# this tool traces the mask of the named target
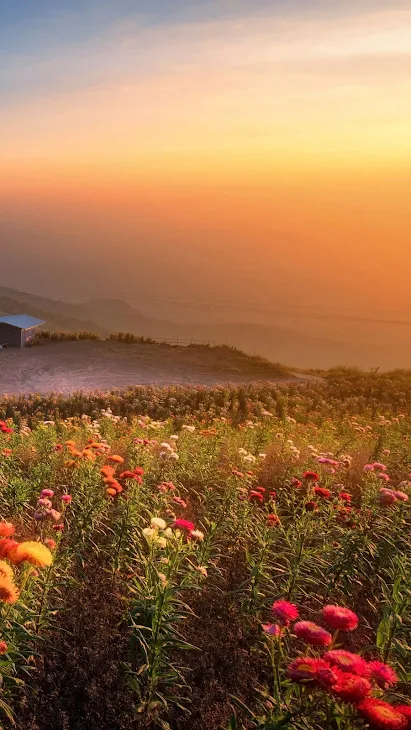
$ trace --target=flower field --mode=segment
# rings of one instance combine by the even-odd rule
[[[358,373],[340,372],[329,375],[321,386],[276,388],[262,384],[241,388],[193,389],[130,389],[122,393],[4,399],[0,403],[0,726],[28,730],[133,729],[193,730],[358,729],[402,730],[411,727],[411,512],[410,374],[364,376]]]

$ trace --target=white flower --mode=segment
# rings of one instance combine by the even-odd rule
[[[170,438],[170,440],[177,441],[179,437],[180,436],[173,434],[175,435],[171,435]]]
[[[256,457],[250,454],[247,454],[249,455],[243,457],[243,460],[250,463],[255,463],[257,459],[256,458]]]
[[[173,535],[173,530],[169,527],[165,530],[164,534],[168,537],[172,537]]]
[[[181,427],[191,433],[193,433],[195,430],[195,426],[191,425],[183,425],[183,427]]]
[[[197,540],[201,542],[202,541],[204,540],[204,533],[199,530],[193,530],[192,532],[191,530],[190,536]]]
[[[166,528],[166,523],[164,519],[157,517],[153,517],[151,520],[151,527],[160,529],[161,530],[165,530]]]
[[[167,442],[162,442],[160,445],[160,447],[161,449],[170,451],[172,450],[172,446]]]
[[[247,455],[248,452],[243,448],[240,448],[238,451],[239,454],[242,455]]]
[[[142,529],[142,533],[148,542],[152,542],[157,536],[157,530],[149,527]]]
[[[179,455],[177,453],[173,452],[174,453],[170,453],[169,456],[170,459],[178,460],[179,459]]]
[[[258,455],[261,459],[265,459],[266,457],[266,453],[259,453]]]
[[[165,537],[158,537],[155,541],[155,543],[158,547],[163,548],[165,548],[167,544],[167,541]]]

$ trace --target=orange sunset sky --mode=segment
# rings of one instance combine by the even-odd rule
[[[0,33],[0,284],[60,296],[111,294],[145,298],[155,316],[170,316],[170,300],[181,301],[174,315],[203,321],[213,301],[215,316],[241,319],[271,321],[275,310],[289,308],[287,326],[299,327],[297,305],[314,312],[353,313],[370,319],[411,320],[411,5],[406,1],[350,0],[235,0],[102,1],[0,0],[2,20]],[[410,337],[411,326],[381,327],[381,336]],[[320,327],[336,328],[324,320]]]

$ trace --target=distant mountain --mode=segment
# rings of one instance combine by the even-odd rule
[[[115,298],[102,298],[79,304],[73,304],[34,295],[5,287],[0,287],[0,314],[25,312],[46,320],[46,328],[70,331],[89,330],[105,336],[112,332],[126,332],[161,339],[180,340],[184,345],[191,341],[233,345],[251,354],[258,354],[271,360],[295,367],[308,368],[313,367],[326,368],[342,365],[356,366],[364,368],[379,367],[386,370],[401,367],[411,367],[410,349],[408,344],[387,347],[386,344],[378,344],[362,341],[350,342],[304,334],[286,328],[248,323],[207,324],[203,323],[182,324],[167,320],[150,318],[123,300]]]

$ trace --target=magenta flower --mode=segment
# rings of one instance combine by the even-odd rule
[[[299,616],[299,611],[297,606],[285,600],[279,600],[275,601],[272,605],[272,610],[273,614],[281,626],[288,626],[292,622],[296,620]]]
[[[331,605],[326,605],[322,610],[322,614],[323,618],[328,625],[335,630],[338,629],[345,631],[350,631],[356,629],[358,625],[358,617],[354,612],[347,608],[341,606]]]

